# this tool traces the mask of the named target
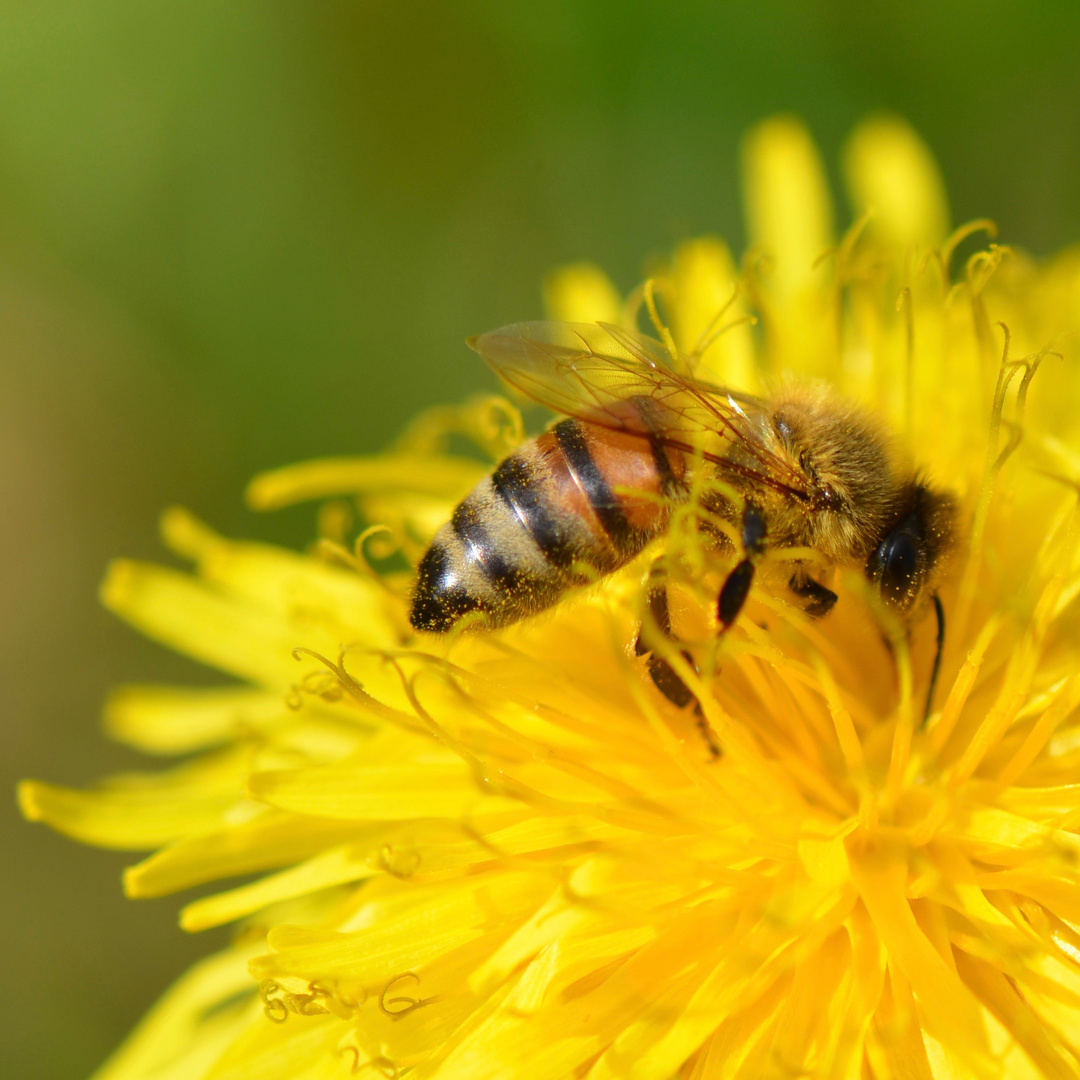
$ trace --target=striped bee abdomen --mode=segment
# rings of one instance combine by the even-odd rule
[[[418,630],[445,632],[471,611],[483,613],[478,625],[490,628],[507,625],[550,606],[570,587],[616,570],[640,552],[666,525],[669,513],[667,501],[680,491],[686,463],[678,452],[665,447],[646,424],[646,408],[627,402],[640,419],[641,435],[620,432],[571,419],[560,422],[550,431],[522,446],[471,492],[436,535],[420,563],[409,621]]]

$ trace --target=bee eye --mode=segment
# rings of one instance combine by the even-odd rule
[[[777,413],[774,417],[777,432],[781,441],[785,446],[790,447],[794,444],[794,433],[790,424],[783,413]]]
[[[901,609],[906,608],[915,597],[920,571],[920,562],[917,538],[911,530],[909,523],[905,521],[888,533],[870,557],[867,567],[867,576],[876,583],[884,600],[888,603]]]

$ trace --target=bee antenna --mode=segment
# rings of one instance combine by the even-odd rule
[[[937,627],[935,654],[930,677],[922,722],[924,727],[931,712],[933,697],[940,670],[945,636],[945,618],[943,606],[936,592],[932,597],[936,615]]]

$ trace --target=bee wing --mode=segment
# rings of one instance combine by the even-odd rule
[[[512,324],[468,341],[501,379],[530,398],[558,412],[598,423],[599,415],[582,415],[582,410],[592,406],[599,414],[611,400],[625,400],[638,394],[655,392],[657,374],[667,368],[662,344],[609,325],[535,321]]]
[[[503,381],[532,400],[564,415],[640,437],[652,437],[683,452],[697,453],[743,475],[796,494],[805,494],[805,480],[765,445],[756,420],[766,408],[759,399],[685,377],[672,370],[670,354],[661,342],[610,323],[594,324],[538,321],[513,324],[473,338],[468,342]],[[715,440],[738,444],[756,465],[734,465]],[[626,407],[633,398],[649,401],[650,420],[646,422],[640,409]]]
[[[670,367],[671,358],[660,341],[607,323],[594,324],[538,321],[512,324],[468,341],[502,380],[532,400],[562,414],[625,431],[632,420],[632,411],[625,408],[625,402],[634,398],[647,398],[662,413],[666,433],[682,427],[688,432],[713,432],[736,413],[721,406],[725,390],[681,378]]]

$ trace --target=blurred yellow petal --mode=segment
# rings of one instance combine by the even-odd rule
[[[124,892],[133,897],[161,896],[209,881],[291,865],[344,842],[360,840],[360,833],[355,822],[304,818],[260,809],[257,814],[234,814],[224,827],[201,836],[176,841],[124,872]]]
[[[704,380],[754,393],[761,391],[754,347],[744,298],[738,293],[741,287],[728,247],[721,241],[707,238],[682,243],[676,250],[671,271],[674,300],[672,304],[672,331],[677,345],[683,353],[689,354],[713,338],[696,361],[695,373]]]
[[[286,720],[288,711],[282,695],[245,687],[212,688],[149,686],[124,686],[113,691],[105,706],[106,729],[113,737],[147,753],[169,755],[186,753],[260,731]]]
[[[404,763],[395,768],[325,767],[309,770],[262,772],[253,774],[248,781],[248,792],[254,799],[297,812],[336,817],[391,820],[422,818],[448,812],[450,817],[479,812],[484,797],[465,763],[456,759],[448,762]],[[494,810],[514,807],[492,799]]]
[[[332,932],[285,926],[273,930],[268,939],[272,952],[251,962],[253,973],[260,978],[281,978],[290,974],[309,979],[317,971],[320,978],[345,978],[361,966],[366,977],[380,983],[404,970],[412,970],[473,939],[519,921],[540,901],[547,885],[541,873],[497,871],[448,883],[418,883],[404,890],[396,880],[385,878],[368,886],[354,919],[359,929]]]
[[[940,247],[949,232],[949,214],[946,192],[936,161],[924,142],[904,120],[893,117],[881,117],[859,124],[848,141],[843,154],[844,174],[856,216],[869,212],[871,216],[870,227],[881,230],[888,241],[906,249],[918,246],[923,249]]]
[[[118,849],[144,850],[170,843],[182,837],[206,831],[220,824],[224,814],[235,800],[229,795],[201,792],[196,784],[197,798],[191,792],[157,788],[111,791],[82,792],[28,780],[20,786],[20,807],[28,820],[45,821],[58,831],[86,843]]]
[[[939,954],[919,927],[904,894],[904,882],[907,872],[906,853],[885,847],[851,854],[853,879],[893,962],[911,985],[921,1004],[921,1022],[943,1042],[954,1048],[974,1075],[995,1075],[984,1022],[977,1005],[968,994],[950,961]]]
[[[444,495],[448,491],[467,492],[484,473],[482,465],[466,459],[444,458],[435,460],[400,457],[374,459],[340,458],[314,460],[263,473],[252,479],[247,492],[247,502],[256,510],[278,509],[298,502],[335,495],[386,491]]]
[[[747,287],[759,317],[763,343],[757,365],[768,385],[789,378],[836,380],[836,296],[833,288],[835,245],[832,202],[826,175],[815,144],[801,122],[789,116],[770,119],[751,131],[743,143],[743,198],[751,249],[747,256]]]
[[[549,275],[544,282],[544,305],[549,318],[570,322],[603,322],[618,323],[621,317],[622,299],[605,272],[592,263],[582,262],[565,266]]]
[[[260,604],[238,604],[220,592],[178,571],[122,560],[113,564],[102,587],[102,601],[108,607],[154,639],[228,673],[284,691],[297,676],[297,665],[291,654],[300,642],[285,621],[275,618]]]
[[[255,1076],[260,1080],[334,1080],[351,1067],[354,1057],[341,1053],[338,1045],[340,1034],[332,1016],[309,1016],[305,1025],[275,1025],[260,1037],[242,1039],[219,1058],[205,1076],[210,1080],[246,1080]]]
[[[743,197],[751,245],[759,245],[775,263],[771,276],[779,296],[784,299],[812,284],[816,277],[815,268],[820,258],[834,243],[832,200],[823,164],[812,138],[802,123],[792,117],[779,117],[764,122],[750,132],[743,145]]]
[[[247,963],[253,945],[237,943],[224,951],[200,961],[173,986],[144,1018],[125,1044],[94,1076],[94,1080],[142,1080],[151,1076],[163,1080],[180,1080],[184,1077],[202,1076],[234,1041],[237,1012],[244,1009],[235,999],[251,986]]]
[[[384,872],[377,859],[373,859],[363,847],[349,846],[324,851],[314,858],[282,872],[259,879],[249,884],[188,904],[181,913],[181,927],[189,931],[198,931],[233,921],[280,902],[359,880]]]

